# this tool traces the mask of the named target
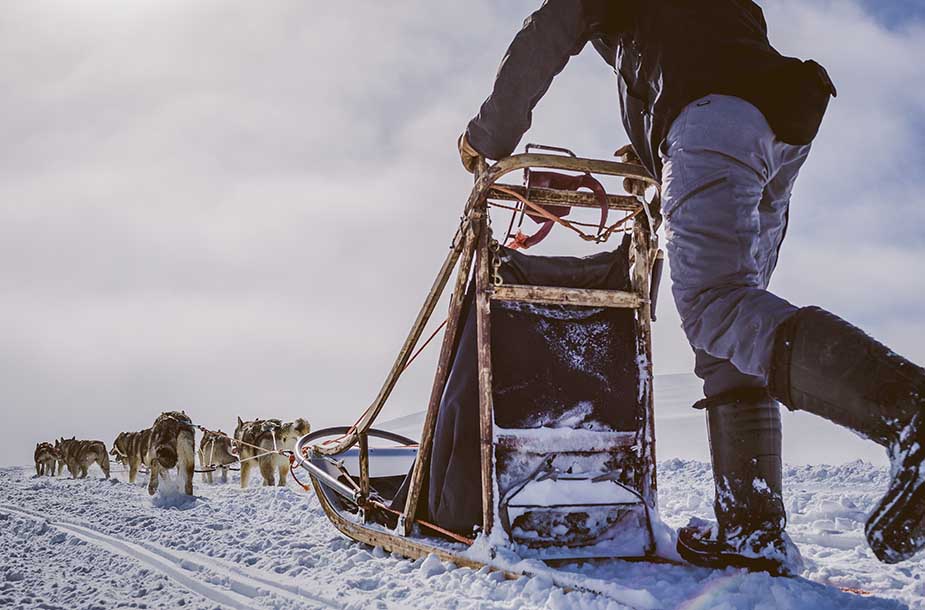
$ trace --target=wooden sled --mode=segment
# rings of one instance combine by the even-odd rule
[[[293,459],[293,473],[306,471],[326,515],[343,534],[354,540],[413,558],[431,554],[461,566],[477,568],[491,563],[501,546],[514,550],[517,556],[554,560],[570,558],[654,558],[655,545],[651,515],[657,504],[652,380],[651,320],[662,260],[655,233],[660,223],[658,184],[641,166],[630,163],[580,158],[564,150],[530,145],[525,152],[479,168],[451,249],[378,395],[354,426],[317,431],[299,440]],[[502,428],[496,423],[491,334],[492,304],[526,303],[542,307],[617,309],[634,311],[634,357],[638,364],[639,393],[626,408],[636,409],[631,429]],[[484,554],[469,548],[476,536],[453,532],[420,518],[423,491],[434,442],[435,428],[462,324],[462,307],[471,273],[474,277],[477,338],[482,525],[480,533],[489,548]],[[611,290],[504,283],[498,275],[498,243],[493,239],[490,210],[505,208],[544,222],[564,225],[587,241],[600,243],[619,233],[629,244],[629,290]],[[446,326],[419,442],[373,428],[400,375],[407,365],[440,298],[455,271]],[[578,173],[577,177],[622,177],[627,195],[537,186],[529,177],[537,168]],[[581,229],[590,225],[562,220],[562,207],[602,209],[602,223],[591,233]],[[410,481],[403,509],[388,504],[410,467]],[[498,180],[520,169],[526,173],[525,185],[504,184]],[[544,149],[566,154],[536,153],[530,149]],[[558,501],[545,502],[551,493]],[[528,528],[541,522],[536,532]]]

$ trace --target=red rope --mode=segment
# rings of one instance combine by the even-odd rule
[[[460,535],[436,525],[419,519],[414,519],[413,522],[456,541],[469,546],[473,544],[473,540]],[[403,514],[376,501],[370,501],[371,504],[384,511],[400,516]]]
[[[426,348],[439,332],[440,330],[444,328],[447,323],[448,319],[444,319],[444,321],[438,326],[424,343],[411,357],[407,362],[401,371],[403,372],[409,368],[412,363],[425,348]]]
[[[296,474],[295,469],[295,458],[294,454],[289,456],[290,466],[290,472],[293,478],[298,485],[302,487],[304,491],[310,491],[313,489],[301,481]]]
[[[432,341],[440,331],[446,326],[448,319],[444,319],[423,344],[415,352],[405,364],[399,374],[403,374],[410,366],[414,361]],[[337,443],[355,433],[360,422],[363,418],[362,414],[350,427],[347,432],[339,437],[326,440],[320,444],[327,445]]]

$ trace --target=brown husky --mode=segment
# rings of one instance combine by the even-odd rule
[[[110,452],[117,462],[129,467],[129,482],[134,484],[139,468],[143,465],[150,470],[148,459],[148,449],[151,432],[151,428],[136,432],[122,432],[116,437]]]
[[[156,419],[150,431],[150,438],[148,448],[148,463],[150,471],[148,486],[148,491],[151,496],[157,491],[159,479],[167,477],[167,470],[177,467],[179,479],[184,483],[184,492],[188,495],[193,495],[193,478],[195,467],[195,430],[189,417],[183,412],[164,412]]]
[[[232,440],[220,430],[216,432],[210,431],[204,432],[199,448],[199,459],[201,468],[203,472],[203,481],[211,484],[213,480],[213,473],[210,469],[217,468],[221,470],[221,483],[227,483],[228,467],[238,461],[234,454]]]
[[[59,453],[52,444],[45,442],[37,443],[34,455],[35,467],[37,476],[55,476],[55,468],[58,461]]]
[[[234,436],[241,463],[240,479],[242,488],[246,488],[253,463],[257,461],[266,486],[274,486],[274,470],[279,472],[278,485],[285,487],[289,470],[289,461],[286,457],[273,452],[277,450],[293,450],[298,438],[310,432],[310,425],[305,419],[299,418],[294,421],[284,423],[277,419],[244,421],[239,417]]]
[[[106,446],[102,441],[77,440],[74,436],[70,439],[59,439],[54,446],[60,451],[62,461],[67,467],[72,478],[77,478],[78,471],[81,478],[87,478],[88,468],[94,463],[98,463],[107,480],[110,476],[110,464]]]

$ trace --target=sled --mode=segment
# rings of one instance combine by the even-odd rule
[[[306,472],[327,518],[350,539],[415,559],[430,554],[464,567],[500,566],[493,559],[506,548],[519,557],[551,562],[569,559],[654,559],[653,514],[657,506],[651,340],[651,329],[662,259],[656,234],[660,222],[658,184],[643,167],[633,163],[579,158],[566,149],[528,145],[526,152],[480,166],[447,257],[377,397],[354,425],[317,431],[299,439],[292,460],[293,474]],[[427,518],[428,471],[434,454],[435,435],[451,372],[460,362],[464,328],[475,333],[473,365],[477,369],[478,473],[470,492],[481,504],[481,520],[472,531],[462,531]],[[500,240],[520,249],[538,242],[557,224],[595,245],[622,238],[621,246],[604,256],[606,264],[625,265],[625,287],[618,289],[568,285],[568,281],[543,283],[510,281],[517,265],[526,268],[539,259],[502,246],[493,234],[491,215],[513,213]],[[454,270],[444,335],[419,441],[374,427],[399,377],[409,363],[440,298],[449,285]],[[610,350],[602,359],[609,368],[575,377],[592,388],[588,405],[556,407],[555,416],[531,415],[530,408],[552,396],[568,396],[569,389],[556,380],[572,378],[556,358],[556,328],[583,329],[601,330]],[[537,396],[518,390],[519,356],[539,358],[549,394]],[[497,343],[499,333],[534,329],[529,347]],[[581,223],[565,219],[571,208],[600,210],[600,223]],[[515,220],[540,223],[536,235],[513,234]],[[565,333],[563,341],[580,352],[594,339],[584,335],[573,341]],[[600,182],[622,178],[625,193],[612,194]],[[522,186],[498,181],[519,169],[525,173]],[[558,260],[549,258],[556,278]]]

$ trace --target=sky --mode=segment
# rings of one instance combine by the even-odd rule
[[[472,181],[456,157],[455,140],[488,92],[503,51],[537,0],[442,2],[415,0],[346,3],[214,1],[35,0],[7,5],[0,14],[0,138],[0,313],[0,414],[6,435],[0,450],[0,464],[29,463],[35,442],[64,435],[112,441],[118,431],[146,428],[161,411],[185,409],[198,424],[231,430],[237,417],[307,417],[315,427],[350,424],[373,399],[442,261]],[[919,3],[841,0],[763,1],[772,41],[782,53],[821,61],[839,89],[794,192],[790,229],[772,289],[799,305],[818,304],[848,318],[908,357],[925,364],[925,276],[920,269],[923,258],[925,91],[925,11]],[[540,103],[526,141],[567,145],[585,156],[607,158],[624,142],[613,75],[589,47],[569,64]],[[656,374],[689,372],[693,362],[665,283],[662,287],[654,350]],[[409,368],[388,408],[391,417],[424,408],[436,348]],[[591,252],[559,234],[537,249],[541,254]]]

